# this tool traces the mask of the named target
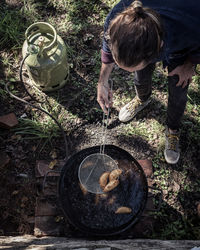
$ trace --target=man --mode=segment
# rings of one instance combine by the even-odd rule
[[[98,84],[98,88],[97,99],[104,112],[107,113],[107,108],[112,106],[112,94],[109,88],[108,81],[111,72],[115,63],[121,68],[130,72],[135,72],[135,77],[134,81],[136,93],[136,97],[122,108],[119,113],[119,120],[123,122],[129,121],[140,111],[149,104],[151,95],[152,75],[156,62],[163,61],[163,65],[168,68],[168,102],[166,126],[166,143],[164,153],[166,161],[171,164],[176,164],[180,158],[179,139],[179,131],[183,114],[186,106],[188,85],[191,81],[195,71],[196,64],[200,62],[200,21],[199,17],[200,9],[200,2],[193,0],[188,1],[174,0],[167,0],[163,1],[159,0],[147,0],[139,1],[121,0],[110,12],[106,19],[104,29],[104,37],[102,49],[102,64]]]

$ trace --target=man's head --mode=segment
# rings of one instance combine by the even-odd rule
[[[163,31],[159,15],[151,9],[142,7],[142,3],[139,1],[134,1],[129,7],[115,17],[110,24],[108,31],[109,43],[110,48],[114,59],[119,66],[126,70],[131,71],[139,70],[143,68],[158,56],[159,51],[162,45]]]

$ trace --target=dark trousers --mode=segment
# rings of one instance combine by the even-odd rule
[[[168,76],[168,98],[167,117],[166,124],[170,129],[175,130],[179,129],[180,128],[181,120],[182,117],[186,106],[187,98],[188,84],[184,89],[180,86],[176,87],[176,83],[178,82],[178,77],[179,76],[176,75],[172,76]],[[138,95],[138,96],[142,101],[146,101],[150,96],[152,91],[152,74],[155,68],[155,64],[149,64],[148,66],[141,70],[135,72],[135,80],[134,78],[136,94]],[[168,67],[168,72],[170,72],[179,65],[171,65],[169,66]]]

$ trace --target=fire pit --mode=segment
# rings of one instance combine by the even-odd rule
[[[146,177],[143,170],[137,161],[126,151],[118,147],[111,145],[106,145],[104,153],[113,158],[118,163],[118,167],[123,170],[123,174],[120,178],[120,184],[110,192],[105,194],[92,194],[83,189],[79,182],[78,175],[78,168],[83,159],[89,155],[99,152],[99,146],[91,147],[83,150],[75,154],[66,162],[61,171],[59,183],[59,200],[64,214],[71,223],[77,228],[83,232],[90,235],[107,236],[118,234],[126,230],[136,223],[140,218],[145,207],[148,193],[148,187]],[[129,207],[132,211],[130,213],[120,214],[116,214],[116,210],[123,206]]]

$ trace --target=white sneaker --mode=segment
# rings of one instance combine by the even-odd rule
[[[136,114],[146,107],[151,101],[150,97],[147,101],[143,102],[136,96],[136,97],[122,108],[119,113],[119,120],[122,122],[127,122],[133,118],[134,118]]]
[[[170,133],[168,128],[166,128],[166,138],[164,154],[166,162],[170,164],[176,164],[178,161],[180,157],[179,139],[179,132],[175,133]]]

